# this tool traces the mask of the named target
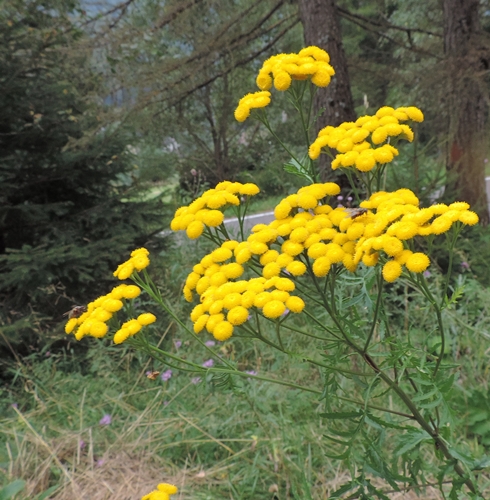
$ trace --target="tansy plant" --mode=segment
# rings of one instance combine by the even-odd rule
[[[112,329],[115,343],[128,342],[170,368],[225,379],[236,376],[279,384],[311,393],[326,408],[318,416],[330,422],[325,438],[331,442],[331,457],[345,461],[352,477],[331,498],[387,498],[385,491],[422,491],[429,484],[453,498],[482,498],[475,473],[489,462],[486,458],[476,458],[454,446],[453,418],[447,398],[455,379],[456,367],[445,355],[447,338],[444,315],[462,292],[451,288],[452,257],[457,236],[464,226],[478,224],[478,217],[464,201],[422,207],[416,195],[408,189],[381,191],[385,170],[393,167],[401,143],[414,140],[414,123],[423,121],[423,114],[417,107],[383,107],[371,116],[362,116],[354,122],[322,129],[316,138],[309,138],[314,119],[311,106],[316,88],[327,86],[334,73],[325,50],[310,46],[295,54],[279,54],[265,61],[257,77],[258,92],[243,96],[234,113],[238,122],[258,118],[292,156],[285,169],[302,178],[305,185],[276,205],[272,222],[257,225],[246,235],[244,220],[250,198],[259,192],[258,185],[224,181],[176,212],[170,227],[175,231],[185,231],[189,239],[207,238],[215,248],[196,262],[183,285],[183,295],[193,306],[189,321],[179,317],[147,273],[148,251],[139,248],[113,273],[118,279],[135,283],[118,285],[107,295],[94,300],[81,316],[69,319],[65,329],[79,340],[86,335],[102,338]],[[305,387],[291,381],[239,370],[236,363],[207,348],[202,333],[224,343],[234,336],[262,342],[323,371],[323,384]],[[133,300],[142,290],[216,360],[204,367],[153,344],[146,332],[156,317],[150,312],[135,313]],[[271,87],[285,93],[297,112],[305,140],[305,155],[295,154],[275,133],[266,113],[272,101]],[[404,287],[413,289],[434,317],[432,330],[418,336],[396,324],[396,297]],[[330,156],[332,169],[342,169],[351,181],[357,207],[350,209],[333,205],[341,190],[336,183],[320,183],[316,161],[322,153]],[[440,237],[446,242],[450,258],[444,279],[428,279],[432,247]],[[224,221],[224,209],[232,208],[238,220],[238,238],[229,233]],[[303,336],[309,341],[307,352],[292,347],[291,336]],[[144,499],[163,499],[172,491],[159,488]],[[121,324],[120,310],[126,311],[131,317]]]

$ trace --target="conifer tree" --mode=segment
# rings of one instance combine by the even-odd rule
[[[104,92],[101,80],[92,69],[80,45],[84,35],[76,26],[74,20],[80,13],[75,2],[60,0],[13,0],[0,12],[0,302],[2,306],[1,321],[9,332],[16,333],[15,325],[30,310],[59,321],[61,313],[97,290],[97,276],[107,276],[108,272],[128,249],[145,243],[151,219],[148,207],[131,201],[137,171],[129,143],[130,137],[118,123],[102,123],[103,107],[93,97]],[[20,338],[12,334],[10,341]]]

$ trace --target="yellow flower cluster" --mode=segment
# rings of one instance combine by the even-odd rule
[[[286,91],[290,86],[293,79],[300,80],[304,80],[310,77],[313,84],[319,87],[326,87],[330,83],[331,77],[336,73],[330,64],[330,58],[327,52],[315,46],[311,46],[302,49],[298,54],[293,53],[289,54],[279,54],[271,57],[264,62],[262,67],[259,71],[256,81],[258,87],[262,90],[269,90],[273,85],[279,91]]]
[[[223,209],[230,205],[240,205],[240,198],[236,195],[245,196],[252,196],[257,194],[261,191],[255,184],[224,181],[220,183],[213,189],[208,190],[201,196],[195,200],[188,206],[181,207],[176,211],[170,226],[173,231],[185,230],[187,235],[191,239],[195,239],[201,236],[206,226],[211,227],[216,227],[222,225],[224,218],[224,213],[219,209]]]
[[[425,271],[430,263],[429,257],[422,253],[415,253],[404,247],[403,242],[418,236],[438,235],[449,231],[454,223],[458,222],[471,226],[477,224],[479,219],[477,214],[469,210],[469,205],[465,202],[455,202],[449,205],[438,204],[422,209],[418,207],[419,201],[412,191],[404,188],[391,193],[385,192],[376,192],[368,199],[359,205],[365,209],[376,210],[362,217],[363,230],[357,242],[353,263],[357,265],[361,261],[367,265],[375,265],[378,260],[379,252],[383,251],[387,258],[392,258],[383,265],[383,276],[386,281],[391,282],[396,280],[401,274],[404,266],[410,271],[417,273]],[[357,223],[351,219],[341,224],[341,228],[348,233]]]
[[[139,248],[132,252],[129,260],[119,265],[115,272],[113,274],[117,279],[123,280],[128,279],[135,270],[139,272],[150,265],[150,261],[148,257],[149,253],[147,249],[143,248]]]
[[[237,107],[234,113],[235,119],[240,122],[245,121],[250,115],[251,109],[258,108],[266,107],[270,102],[271,93],[267,91],[258,91],[260,92],[250,93],[241,98]]]
[[[177,493],[178,491],[177,487],[171,484],[167,483],[158,484],[157,489],[148,494],[143,496],[141,500],[170,500],[170,496]]]
[[[218,248],[204,257],[188,276],[184,289],[184,297],[192,302],[194,290],[200,297],[201,303],[194,308],[191,314],[195,332],[198,333],[205,328],[218,340],[226,340],[233,334],[234,328],[246,322],[249,316],[251,308],[257,308],[266,318],[275,319],[281,316],[288,310],[294,313],[300,313],[305,307],[304,301],[299,297],[289,294],[295,290],[295,284],[287,275],[299,276],[306,272],[306,264],[293,258],[298,254],[295,241],[304,241],[300,234],[308,219],[314,217],[307,211],[317,206],[320,200],[340,193],[340,188],[333,183],[307,185],[294,194],[290,195],[277,206],[275,212],[277,220],[268,225],[261,224],[254,227],[253,232],[245,242],[227,241]],[[262,268],[262,276],[246,280],[238,280],[245,272],[243,264],[249,263]],[[284,239],[293,229],[297,229],[290,241],[284,241],[281,252],[270,248],[272,244]],[[295,216],[293,227],[289,232],[284,230],[284,221],[292,211],[298,212]]]
[[[98,298],[87,305],[86,311],[77,318],[70,318],[65,327],[65,332],[68,334],[72,332],[78,327],[75,333],[75,338],[79,340],[87,335],[99,338],[105,337],[109,329],[107,323],[113,316],[118,311],[123,307],[123,299],[133,299],[140,295],[141,291],[139,287],[135,285],[131,285],[121,284],[112,289],[109,293]]]
[[[259,255],[262,247],[253,243],[232,241],[226,241],[220,247],[204,257],[188,276],[184,290],[184,295],[188,301],[192,301],[194,289],[200,297],[201,303],[195,307],[191,313],[191,319],[194,324],[194,330],[197,334],[205,328],[219,341],[227,340],[232,334],[235,326],[239,326],[248,320],[251,308],[256,308],[262,310],[263,315],[272,319],[277,318],[286,312],[286,308],[293,312],[299,313],[304,309],[303,299],[289,295],[295,288],[295,284],[288,278],[278,276],[279,272],[270,278],[260,277],[244,280],[232,281],[242,276],[245,270],[239,262],[244,263]],[[236,262],[226,262],[232,260]]]
[[[86,336],[101,338],[105,336],[109,330],[108,321],[124,306],[123,299],[132,300],[140,295],[141,289],[135,285],[120,284],[112,289],[108,294],[99,297],[87,305],[84,312],[76,317],[70,317],[65,326],[65,331],[68,335],[73,332],[76,339],[80,340]],[[142,313],[137,318],[126,321],[115,334],[113,340],[117,345],[139,332],[143,326],[146,326],[156,321],[156,317],[150,313]],[[129,260],[119,266],[114,275],[120,279],[125,275],[130,276],[134,270],[140,271],[149,265],[148,250],[141,248],[132,252]]]
[[[321,130],[309,149],[309,157],[316,160],[319,156],[322,148],[327,146],[332,149],[336,149],[338,153],[332,162],[332,170],[341,167],[354,167],[358,170],[364,172],[370,171],[378,164],[385,164],[391,162],[398,154],[398,150],[389,143],[392,137],[412,141],[414,136],[412,129],[406,124],[400,122],[410,121],[423,122],[423,114],[417,107],[401,107],[396,109],[386,106],[379,109],[374,116],[362,116],[354,122],[346,122],[337,127],[328,126]],[[375,149],[374,145],[381,145]]]
[[[361,209],[352,214],[342,206],[335,209],[324,203],[328,197],[340,193],[340,187],[332,182],[303,187],[280,202],[274,210],[275,219],[269,225],[261,224],[255,226],[245,242],[227,241],[202,259],[188,276],[184,289],[185,298],[191,302],[195,291],[200,298],[200,303],[193,309],[191,316],[196,334],[205,328],[219,340],[226,340],[233,334],[234,328],[246,322],[252,308],[259,309],[264,316],[272,319],[279,318],[287,309],[298,314],[306,306],[300,297],[289,295],[296,287],[291,278],[310,272],[316,277],[325,277],[333,264],[340,264],[353,273],[361,262],[367,266],[376,266],[382,253],[384,263],[382,273],[385,280],[391,283],[402,274],[403,266],[409,271],[420,274],[431,264],[428,256],[420,252],[414,252],[407,247],[408,241],[417,236],[437,235],[447,231],[457,222],[473,226],[479,219],[464,201],[448,205],[440,204],[420,209],[418,198],[409,189],[400,189],[394,192],[377,192],[361,204]],[[241,278],[245,272],[245,265],[261,272],[261,276],[246,280]]]
[[[330,63],[330,58],[327,52],[315,46],[311,46],[302,49],[299,53],[283,54],[274,55],[265,61],[257,76],[256,83],[261,91],[252,94],[248,94],[241,99],[235,111],[235,119],[241,123],[249,117],[251,109],[266,107],[270,102],[271,95],[269,91],[273,85],[279,91],[285,91],[291,86],[292,80],[304,80],[310,77],[313,84],[319,87],[327,87],[335,72]]]
[[[156,321],[156,317],[150,313],[144,313],[139,315],[136,319],[132,319],[122,324],[121,328],[115,333],[113,340],[115,344],[119,344],[123,342],[140,331],[143,327],[153,323]]]

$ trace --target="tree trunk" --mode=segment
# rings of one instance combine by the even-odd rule
[[[335,70],[335,75],[328,87],[318,89],[315,100],[314,106],[316,117],[321,113],[317,120],[316,127],[316,132],[328,125],[337,126],[346,121],[354,121],[356,117],[351,90],[346,58],[342,43],[341,28],[335,0],[298,0],[300,15],[304,30],[304,37],[306,46],[315,45],[327,51],[331,59],[330,63]],[[322,179],[331,178],[330,159],[325,155],[320,155],[320,171]]]
[[[484,44],[484,39],[478,14],[479,0],[443,0],[444,32],[444,44],[449,82],[449,124],[447,164],[449,189],[457,191],[462,200],[467,201],[479,214],[482,222],[487,224],[489,219],[485,181],[485,159],[487,151],[486,143],[488,137],[486,124],[488,109],[486,101],[485,82],[482,76],[488,71],[490,58],[488,43]]]

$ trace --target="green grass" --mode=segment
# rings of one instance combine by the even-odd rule
[[[100,344],[93,347],[87,373],[67,372],[61,354],[43,360],[24,364],[10,393],[10,401],[17,400],[18,410],[4,405],[2,423],[8,448],[3,447],[0,462],[10,464],[4,478],[5,484],[13,477],[25,477],[31,495],[58,483],[65,484],[56,498],[68,498],[73,489],[72,484],[82,484],[91,494],[90,499],[114,498],[99,484],[103,492],[95,494],[96,484],[87,483],[88,470],[96,483],[107,474],[106,467],[122,459],[134,465],[143,460],[148,473],[142,477],[134,477],[133,495],[123,498],[136,498],[163,480],[173,480],[182,486],[183,498],[203,499],[212,498],[268,498],[275,484],[281,492],[299,490],[304,476],[315,491],[327,491],[337,478],[334,467],[323,457],[319,445],[323,427],[317,425],[315,415],[319,407],[318,399],[292,389],[277,389],[273,384],[246,380],[224,391],[204,380],[196,385],[185,373],[175,373],[168,382],[150,380],[143,374],[147,368],[141,358],[121,359],[119,353]],[[221,354],[238,360],[243,369],[256,370],[260,373],[270,368],[277,377],[319,387],[319,376],[302,363],[291,363],[267,350],[244,346],[240,340],[226,345]],[[194,344],[184,345],[179,350],[195,360],[206,361],[207,355],[196,353]],[[105,414],[112,415],[112,424],[105,426],[98,423]],[[87,445],[80,450],[79,441],[84,441]],[[151,366],[162,371],[165,367]]]

